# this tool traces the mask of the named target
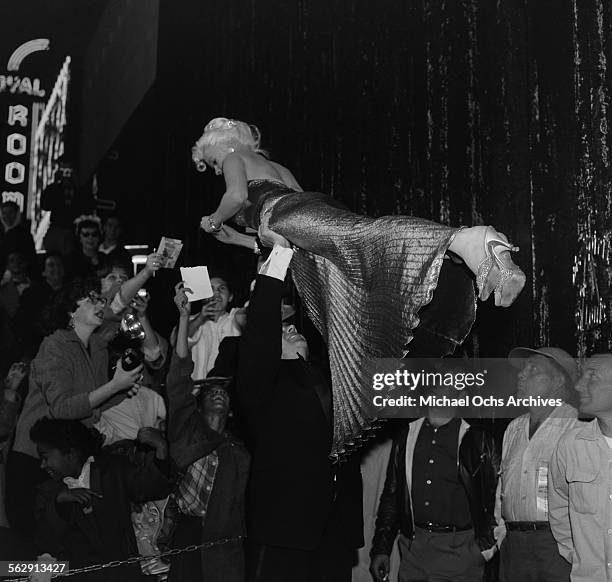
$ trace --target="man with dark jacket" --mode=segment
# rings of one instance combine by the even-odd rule
[[[281,307],[285,276],[293,251],[280,245],[275,245],[268,260],[261,269],[248,308],[246,329],[241,340],[237,390],[252,443],[252,462],[247,494],[247,526],[250,545],[248,566],[249,580],[260,582],[291,582],[349,581],[355,551],[363,542],[361,477],[357,458],[335,466],[329,458],[332,441],[332,402],[330,386],[325,374],[308,359],[308,344],[294,326],[282,322]]]
[[[401,557],[399,582],[451,580],[458,582],[475,582],[483,579],[485,562],[495,553],[494,525],[495,494],[499,467],[499,454],[493,435],[484,430],[472,427],[464,420],[455,417],[453,408],[429,408],[426,416],[408,424],[395,438],[389,460],[385,485],[381,497],[372,549],[371,572],[377,582],[388,579],[389,559],[394,541],[398,533]]]
[[[194,384],[191,377],[194,366],[188,345],[189,304],[183,283],[176,285],[175,303],[180,313],[176,347],[167,380],[169,411],[168,435],[171,457],[184,475],[170,500],[166,518],[172,515],[175,521],[171,543],[174,548],[226,539],[233,541],[177,556],[171,564],[169,582],[243,582],[245,576],[243,543],[241,538],[245,536],[245,492],[249,466],[249,455],[244,445],[226,429],[230,406],[230,397],[224,384],[212,382],[202,388],[199,406],[193,394]]]

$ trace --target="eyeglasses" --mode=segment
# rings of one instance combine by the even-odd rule
[[[99,304],[106,305],[108,301],[107,298],[101,295],[95,291],[90,291],[87,296],[86,300],[94,305]]]
[[[82,237],[87,238],[94,238],[99,237],[99,233],[95,231],[83,231],[80,233]]]

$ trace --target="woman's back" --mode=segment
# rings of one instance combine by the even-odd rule
[[[263,155],[247,150],[240,150],[240,155],[245,165],[246,175],[248,181],[255,180],[268,180],[279,181],[283,183],[288,187],[301,192],[301,188],[290,171],[282,165],[267,159]]]

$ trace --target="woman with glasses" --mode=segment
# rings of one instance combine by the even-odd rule
[[[95,332],[104,322],[107,300],[100,292],[99,280],[78,280],[65,289],[58,298],[56,330],[44,339],[37,355],[31,365],[29,389],[17,426],[14,446],[9,459],[7,475],[7,499],[10,506],[9,517],[12,526],[26,534],[32,531],[33,519],[33,502],[36,486],[46,477],[41,470],[35,446],[29,437],[29,432],[34,423],[43,416],[54,418],[80,420],[89,427],[99,420],[102,410],[115,404],[125,397],[137,393],[142,370],[142,365],[130,371],[123,370],[120,360],[111,379],[109,378],[107,341]]]
[[[70,257],[68,263],[71,269],[71,274],[76,277],[92,277],[97,275],[106,268],[107,256],[99,252],[99,248],[102,237],[99,218],[93,215],[80,217],[75,221],[76,225],[77,249]]]

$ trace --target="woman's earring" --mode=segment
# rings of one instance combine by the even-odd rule
[[[71,329],[74,329],[75,327],[74,317],[75,316],[71,315],[68,323],[68,327]]]
[[[227,150],[231,153],[234,153],[235,151],[235,149],[233,148],[229,148],[229,150]]]

